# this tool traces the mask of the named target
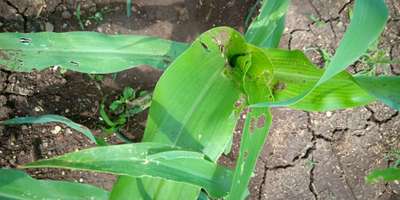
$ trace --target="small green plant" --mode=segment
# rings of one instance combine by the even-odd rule
[[[110,134],[115,133],[122,139],[126,142],[131,142],[121,133],[121,129],[125,127],[129,119],[150,107],[151,99],[151,93],[144,91],[138,92],[130,87],[125,87],[121,95],[116,99],[112,101],[108,108],[109,112],[113,117],[108,114],[107,115],[105,101],[101,103],[99,112],[102,119],[105,123],[105,127],[103,129],[105,132]]]
[[[105,7],[95,12],[93,15],[86,18],[87,20],[91,20],[95,22],[97,24],[101,23],[104,19],[104,15],[109,12],[112,11],[107,7]],[[85,25],[84,21],[86,21],[82,18],[81,11],[81,7],[79,2],[75,11],[75,16],[82,31],[85,30]]]
[[[119,176],[111,192],[95,189],[90,196],[77,196],[79,188],[83,190],[88,186],[75,183],[69,188],[61,187],[58,183],[34,180],[19,172],[1,169],[0,174],[7,187],[0,187],[0,197],[26,199],[26,192],[32,193],[29,185],[38,183],[57,189],[50,194],[45,192],[40,194],[40,198],[52,198],[55,193],[68,194],[70,199],[189,199],[223,198],[231,200],[245,199],[248,193],[248,185],[261,150],[267,138],[272,119],[270,108],[283,106],[308,111],[325,111],[360,106],[379,100],[400,111],[400,77],[389,76],[352,75],[345,71],[346,67],[358,60],[379,37],[385,26],[388,14],[384,0],[357,0],[350,24],[337,50],[323,69],[316,68],[302,52],[277,49],[284,29],[285,17],[289,4],[289,0],[271,0],[262,2],[260,13],[251,24],[244,35],[228,27],[214,28],[202,34],[191,45],[152,37],[118,35],[108,36],[97,33],[0,33],[0,65],[10,70],[19,71],[41,70],[53,65],[84,73],[99,74],[113,73],[144,64],[165,70],[153,93],[144,136],[140,143],[117,145],[109,145],[100,138],[94,137],[88,129],[60,116],[21,117],[0,122],[5,125],[56,122],[72,126],[100,146],[48,159],[25,164],[21,168],[37,168],[46,167],[84,170],[115,174]],[[120,97],[107,106],[103,104],[101,114],[108,128],[116,130],[125,124],[127,117],[143,109],[149,103],[132,103],[143,97],[132,89],[127,88]],[[239,154],[234,170],[216,163],[223,152],[229,152],[232,141],[232,133],[242,111],[247,112],[240,144]],[[17,176],[25,178],[16,180]],[[241,100],[241,106],[236,105]]]
[[[366,181],[370,183],[374,183],[382,181],[391,181],[400,180],[400,150],[390,151],[386,156],[385,154],[385,160],[388,161],[392,161],[392,165],[385,169],[376,169],[371,172],[366,178]]]
[[[83,20],[82,22],[81,15],[81,7],[79,2],[78,4],[75,12],[75,16],[82,31],[85,30]]]
[[[360,62],[364,65],[364,69],[360,72],[358,73],[362,74],[375,75],[379,75],[378,70],[383,70],[383,74],[388,75],[390,74],[389,65],[398,63],[398,62],[391,60],[388,54],[389,53],[382,49],[378,48],[379,40],[375,41],[377,42],[372,43],[372,44],[364,55],[360,57]]]
[[[317,53],[321,56],[322,61],[323,61],[325,66],[327,66],[329,63],[332,57],[332,55],[327,49],[321,48],[308,48],[304,50],[306,51],[305,52],[309,51],[313,51]]]

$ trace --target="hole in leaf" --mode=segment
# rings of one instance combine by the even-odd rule
[[[20,40],[19,38],[20,43],[27,44],[31,44],[32,43],[32,39],[30,38],[21,37]]]
[[[266,117],[263,115],[262,115],[258,117],[257,122],[257,128],[263,128],[265,125],[266,121]]]
[[[244,154],[244,160],[246,160],[248,156],[248,151],[245,151]]]
[[[209,48],[208,47],[204,42],[200,41],[200,43],[204,49],[208,52],[210,52]]]
[[[274,86],[273,89],[274,92],[284,90],[286,88],[286,84],[283,82],[278,81]]]
[[[70,61],[71,64],[75,65],[79,65],[79,62],[74,61]]]

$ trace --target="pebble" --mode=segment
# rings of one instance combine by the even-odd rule
[[[53,130],[50,131],[52,132],[50,133],[57,134],[61,131],[62,128],[59,126],[55,126]]]
[[[333,116],[332,115],[332,112],[328,112],[330,111],[326,112],[326,116],[329,117]]]
[[[68,134],[72,134],[72,133],[71,129],[67,128],[66,128],[65,132],[68,136]]]
[[[0,27],[2,27],[4,25],[1,21],[0,23]]]
[[[39,112],[45,111],[44,110],[42,107],[38,106],[37,105],[34,109],[34,111]]]
[[[62,18],[65,19],[69,19],[73,16],[72,15],[68,10],[64,10],[66,11],[62,12]]]

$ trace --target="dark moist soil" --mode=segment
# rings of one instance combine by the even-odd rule
[[[311,113],[286,109],[273,109],[274,122],[270,135],[257,165],[256,171],[250,186],[250,199],[322,199],[362,200],[367,199],[391,200],[400,199],[400,186],[398,182],[386,184],[382,183],[371,185],[364,183],[364,177],[371,169],[389,166],[394,160],[385,158],[388,153],[399,149],[400,129],[400,113],[378,102],[364,107],[324,113]],[[227,25],[243,31],[244,18],[250,7],[254,4],[255,0],[233,0],[227,1],[213,0],[141,0],[133,1],[131,18],[126,16],[125,1],[99,0],[77,1],[62,0],[22,1],[0,0],[0,32],[27,32],[48,31],[61,32],[82,30],[74,14],[79,4],[85,31],[95,31],[111,34],[143,34],[181,41],[189,42],[205,31],[215,26]],[[112,99],[119,95],[125,86],[151,91],[162,72],[148,67],[142,67],[118,73],[114,76],[108,75],[101,81],[97,81],[86,75],[71,72],[63,73],[54,68],[38,73],[13,73],[0,70],[0,120],[18,116],[46,114],[59,114],[67,117],[90,128],[97,134],[101,133],[98,111],[99,105],[103,98]],[[307,50],[307,54],[317,66],[323,66],[324,62],[320,53],[312,49],[322,48],[328,52],[333,53],[348,24],[348,12],[354,1],[342,0],[293,0],[287,18],[287,24],[281,44],[282,48]],[[94,145],[78,133],[59,124],[9,127],[0,127],[0,166],[13,168],[25,163],[90,147]],[[28,171],[35,178],[61,179],[93,184],[110,190],[115,179],[115,176],[65,170],[43,169]],[[390,19],[378,47],[391,59],[400,59],[400,2],[396,0],[387,0],[390,10]],[[146,112],[130,120],[124,134],[134,141],[140,141],[144,128]],[[220,159],[222,163],[232,167],[238,154],[241,126],[235,132],[235,141],[232,153]],[[394,64],[387,66],[390,74],[400,75],[400,65]],[[356,72],[365,68],[364,64],[357,62],[349,71]],[[96,22],[93,18],[96,12],[101,12],[103,20]],[[111,135],[109,140],[116,144],[123,142]],[[311,15],[318,20],[311,20]]]

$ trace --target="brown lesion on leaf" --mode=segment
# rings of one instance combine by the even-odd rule
[[[254,133],[256,126],[256,119],[252,117],[250,120],[250,126],[249,127],[250,133]]]
[[[263,128],[264,127],[266,122],[266,118],[265,115],[262,115],[258,117],[257,122],[257,128]]]
[[[286,83],[279,81],[277,81],[273,86],[273,91],[274,95],[275,93],[283,90],[287,88],[287,87]]]
[[[218,32],[219,33],[213,36],[213,41],[218,45],[227,45],[229,43],[230,39],[230,35],[226,30],[222,30]]]

